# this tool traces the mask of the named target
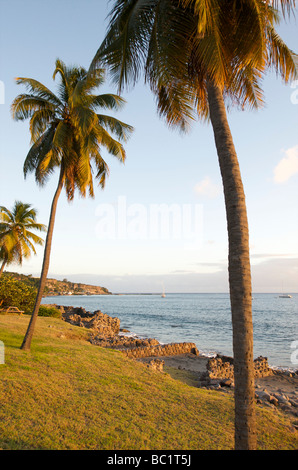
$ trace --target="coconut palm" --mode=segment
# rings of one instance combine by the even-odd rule
[[[56,210],[59,197],[64,187],[68,200],[72,200],[76,189],[81,196],[85,197],[88,190],[90,197],[94,197],[93,179],[93,170],[100,185],[103,189],[109,171],[108,166],[101,154],[101,148],[106,149],[109,153],[118,158],[120,162],[124,162],[126,154],[122,144],[109,134],[113,132],[119,140],[126,141],[133,129],[128,125],[109,115],[97,113],[98,108],[117,110],[123,106],[124,101],[120,96],[113,94],[93,94],[97,87],[104,83],[105,75],[103,69],[96,69],[89,73],[83,67],[67,67],[61,60],[57,59],[53,77],[60,76],[60,82],[57,95],[39,82],[30,78],[17,78],[17,84],[25,85],[29,93],[18,95],[12,103],[12,113],[15,120],[30,119],[30,131],[32,144],[24,163],[24,175],[34,171],[36,182],[42,186],[57,167],[59,171],[59,179],[52,203],[41,274],[35,305],[21,348],[25,350],[30,349],[34,328],[48,273],[52,240]]]
[[[32,252],[36,255],[35,245],[42,245],[44,240],[33,232],[36,231],[46,231],[46,226],[36,221],[37,211],[28,204],[23,203],[20,201],[16,201],[11,211],[4,206],[0,206],[0,259],[2,262],[0,270],[0,278],[4,270],[5,266],[14,263],[22,264],[24,257],[25,259],[30,258]]]
[[[256,108],[262,104],[263,100],[260,82],[267,69],[273,66],[286,82],[296,76],[294,55],[278,35],[274,27],[279,18],[275,8],[278,2],[258,0],[116,0],[110,15],[110,22],[106,36],[91,65],[91,69],[98,63],[109,65],[112,78],[120,89],[129,84],[135,85],[142,72],[156,97],[159,114],[167,119],[168,124],[186,130],[196,117],[210,120],[213,128],[224,191],[229,242],[229,285],[232,316],[235,389],[235,448],[240,449],[253,449],[256,445],[254,392],[253,340],[251,293],[251,276],[249,250],[249,233],[244,191],[237,156],[227,118],[226,105],[250,106]],[[296,5],[294,1],[282,0],[281,4],[284,16]]]

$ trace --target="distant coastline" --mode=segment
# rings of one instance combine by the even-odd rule
[[[67,295],[79,296],[80,295],[110,295],[112,294],[106,287],[74,282],[68,281],[66,278],[61,281],[56,279],[48,278],[46,284],[43,297],[53,297]],[[21,274],[14,272],[9,272],[5,271],[4,276],[9,275],[18,280],[20,280],[32,286],[37,288],[39,281],[39,277],[34,277],[31,275],[27,275]]]

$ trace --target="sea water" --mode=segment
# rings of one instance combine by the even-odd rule
[[[231,314],[229,294],[203,294],[167,294],[164,299],[159,295],[136,294],[80,296],[61,296],[44,298],[42,303],[55,303],[59,305],[67,305],[83,307],[88,311],[100,310],[110,316],[117,316],[120,320],[120,327],[128,329],[131,333],[140,337],[156,338],[160,343],[181,342],[194,342],[201,354],[209,356],[220,354],[232,356],[232,331]],[[254,357],[262,356],[267,357],[270,367],[290,368],[294,370],[298,369],[297,359],[298,341],[298,294],[292,294],[292,298],[281,298],[276,294],[254,294],[253,301],[254,347]]]

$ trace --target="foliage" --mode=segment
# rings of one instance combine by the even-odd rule
[[[20,201],[16,201],[11,211],[4,206],[0,206],[0,259],[6,262],[5,264],[15,263],[22,264],[23,258],[29,258],[32,252],[36,255],[35,244],[39,245],[43,245],[43,239],[35,234],[34,231],[46,231],[46,226],[36,222],[37,211],[28,204],[23,203]]]
[[[208,92],[207,87],[210,80],[220,87],[228,104],[234,104],[256,108],[263,103],[261,84],[263,76],[268,69],[274,69],[287,82],[297,77],[297,71],[295,67],[295,55],[286,45],[275,30],[275,26],[279,21],[278,11],[268,1],[258,0],[245,1],[159,0],[115,0],[109,16],[110,20],[108,31],[92,62],[92,68],[99,64],[109,65],[112,78],[119,88],[135,84],[143,73],[156,98],[160,115],[165,117],[170,126],[178,126],[184,131],[196,116],[206,119],[209,115]],[[290,13],[295,2],[289,0],[284,2],[282,10],[284,15]]]
[[[37,291],[37,287],[27,281],[24,275],[25,280],[19,280],[11,275],[5,274],[0,280],[0,308],[7,308],[11,306],[16,307],[26,313],[31,314],[34,306]],[[57,309],[53,307],[40,306],[39,311],[39,316],[61,318],[61,312]]]
[[[0,283],[0,298],[1,308],[5,308],[11,306],[19,308],[27,313],[31,313],[33,309],[37,290],[35,287],[31,286],[24,282],[16,279],[9,275],[1,276]]]
[[[24,175],[34,171],[36,182],[43,186],[55,169],[59,166],[68,200],[73,200],[75,189],[85,198],[87,190],[91,197],[94,197],[93,180],[93,173],[100,184],[103,188],[109,171],[108,166],[101,154],[101,148],[105,148],[110,154],[117,157],[123,163],[125,159],[125,151],[121,143],[113,138],[110,133],[114,134],[121,141],[125,142],[131,133],[133,128],[111,116],[104,114],[97,114],[98,109],[119,110],[125,102],[119,95],[109,94],[94,95],[95,90],[104,83],[105,75],[104,69],[96,69],[90,72],[81,67],[68,67],[57,58],[53,78],[60,77],[60,82],[57,95],[40,82],[30,78],[17,78],[17,84],[25,86],[29,93],[21,94],[16,97],[11,106],[12,114],[15,120],[30,120],[31,147],[24,162]]]
[[[8,276],[13,278],[18,281],[22,281],[25,284],[36,289],[38,289],[39,282],[39,278],[38,277],[34,277],[30,274],[31,275],[27,275],[15,272],[10,271],[8,272],[4,272],[2,276],[3,277]],[[48,289],[46,286],[45,291],[45,296],[48,292]]]
[[[44,317],[48,317],[61,318],[61,311],[54,307],[48,307],[43,305],[39,307],[39,311],[38,315]]]

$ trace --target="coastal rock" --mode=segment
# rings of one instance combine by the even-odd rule
[[[234,383],[232,379],[231,378],[228,378],[224,379],[220,381],[220,384],[223,388],[223,386],[228,387],[233,387],[234,385]]]
[[[164,361],[159,359],[152,359],[147,365],[148,368],[158,371],[162,372],[164,367]]]
[[[115,317],[111,317],[108,315],[103,313],[99,310],[92,312],[87,312],[83,307],[63,306],[54,304],[50,305],[61,311],[63,320],[73,325],[79,326],[94,330],[99,334],[107,336],[113,336],[118,334],[120,330],[120,322],[119,318]]]
[[[259,399],[269,401],[271,401],[272,396],[265,390],[261,391],[256,391],[255,394],[256,398]]]
[[[297,417],[297,413],[295,409],[298,405],[298,401],[291,399],[283,393],[269,393],[266,389],[262,390],[258,390],[256,389],[255,393],[255,397],[258,403],[262,405],[271,405],[280,409]]]

